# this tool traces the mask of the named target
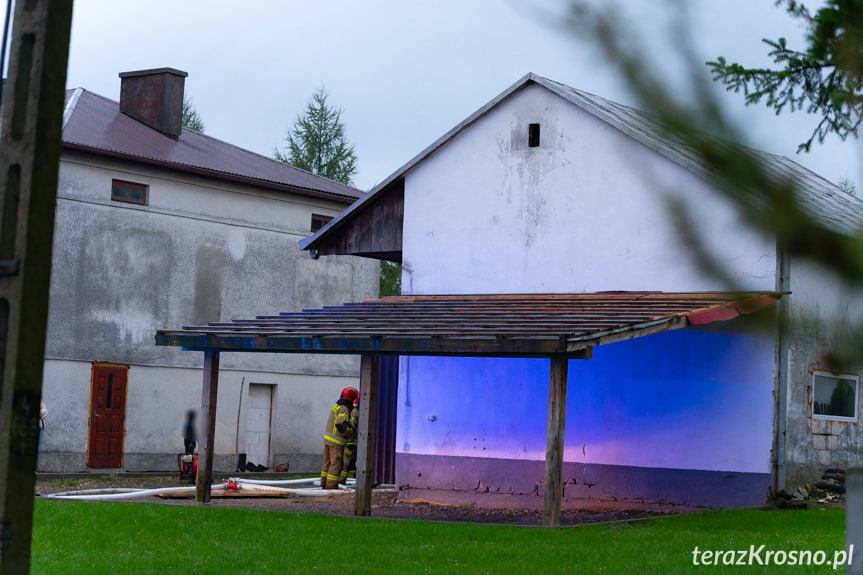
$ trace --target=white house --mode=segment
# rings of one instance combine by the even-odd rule
[[[377,296],[379,264],[352,258],[335,258],[322,265],[297,252],[295,244],[364,194],[359,191],[180,126],[185,73],[168,68],[123,74],[120,103],[80,88],[67,91],[59,179],[43,397],[49,411],[39,464],[41,471],[79,471],[89,467],[134,470],[176,470],[176,456],[183,448],[181,429],[186,411],[201,405],[199,357],[153,346],[153,333],[161,325],[222,321],[269,309],[296,310]],[[234,471],[239,452],[258,465],[288,464],[291,471],[307,472],[319,470],[322,419],[342,387],[357,383],[359,363],[350,358],[260,356],[225,359],[217,425],[222,432],[215,448],[217,470]]]
[[[705,247],[732,278],[736,290],[790,293],[777,305],[789,318],[789,331],[775,330],[775,307],[755,315],[596,347],[590,360],[570,360],[564,460],[564,505],[577,507],[625,505],[737,506],[763,504],[770,489],[805,481],[829,467],[842,467],[858,459],[863,440],[859,419],[859,370],[839,374],[827,359],[837,324],[863,318],[860,307],[838,280],[809,262],[792,259],[777,248],[776,240],[748,227],[731,201],[714,189],[696,153],[670,138],[645,114],[530,73],[462,122],[301,245],[321,260],[353,255],[403,262],[403,294],[517,294],[625,292],[724,292],[730,287],[704,270],[676,230],[668,200],[679,200],[686,206]],[[548,363],[537,359],[401,357],[396,438],[396,481],[405,499],[496,505],[541,505],[546,436]],[[772,171],[799,183],[802,203],[816,216],[848,234],[863,232],[863,203],[787,158],[756,152]],[[376,242],[364,241],[374,223]]]

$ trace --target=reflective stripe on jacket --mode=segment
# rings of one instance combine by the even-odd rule
[[[347,443],[352,432],[352,428],[350,424],[350,411],[348,407],[337,402],[332,408],[330,412],[325,430],[324,438],[325,442],[329,442],[336,445],[343,446]],[[346,431],[340,432],[336,426],[342,425]]]
[[[356,447],[357,443],[358,427],[358,419],[359,411],[357,407],[355,407],[350,411],[349,421],[352,431],[348,439],[348,445],[351,446]]]

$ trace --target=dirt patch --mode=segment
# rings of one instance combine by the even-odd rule
[[[371,516],[378,518],[477,523],[484,524],[541,525],[542,510],[526,509],[489,509],[472,506],[455,506],[400,502],[394,492],[373,493]],[[329,497],[254,498],[213,498],[211,505],[215,507],[235,507],[295,513],[317,513],[330,515],[353,516],[354,494],[347,493]],[[650,512],[632,511],[609,512],[564,510],[561,519],[561,525],[570,525],[639,519],[663,514]],[[197,504],[192,500],[170,500],[174,504]]]
[[[376,518],[409,519],[428,521],[448,521],[487,524],[504,524],[534,526],[541,525],[542,511],[534,509],[489,509],[472,506],[456,506],[400,502],[394,492],[375,492],[373,496],[371,516]],[[354,500],[352,493],[341,493],[333,496],[321,497],[252,498],[214,498],[209,506],[227,508],[231,507],[291,513],[314,513],[344,516],[352,516]],[[185,486],[176,477],[159,476],[143,478],[100,477],[66,480],[41,480],[37,482],[37,491],[43,495],[74,490],[116,488],[149,488]],[[568,526],[582,524],[629,520],[665,515],[661,513],[642,511],[619,511],[613,512],[570,510],[563,510],[560,524]],[[194,499],[166,499],[152,497],[135,501],[174,505],[198,505]]]

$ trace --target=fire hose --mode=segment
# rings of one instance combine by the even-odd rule
[[[197,490],[195,486],[186,487],[172,487],[149,489],[135,489],[119,488],[70,491],[42,496],[46,499],[75,500],[84,501],[105,501],[138,499],[166,494],[193,493]],[[241,491],[267,492],[280,495],[288,494],[297,496],[314,497],[333,496],[333,491],[310,488],[283,488],[268,484],[260,480],[246,481],[231,478],[224,483],[212,486],[212,491],[220,492]],[[287,480],[294,481],[293,485],[314,484],[315,478],[300,480]],[[339,487],[343,489],[351,489],[345,486]]]

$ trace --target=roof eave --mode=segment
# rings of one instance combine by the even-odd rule
[[[212,178],[246,184],[277,191],[293,193],[309,197],[324,199],[348,205],[355,203],[360,198],[285,184],[228,173],[181,164],[99,148],[63,141],[62,148],[70,150],[129,161]]]
[[[304,239],[299,242],[300,250],[314,249],[324,237],[332,233],[364,206],[378,196],[388,187],[404,177],[420,163],[435,153],[464,130],[483,117],[496,106],[532,82],[538,83],[542,78],[532,73],[528,73],[427,147],[394,172],[387,178],[358,201],[352,205],[315,234]]]

